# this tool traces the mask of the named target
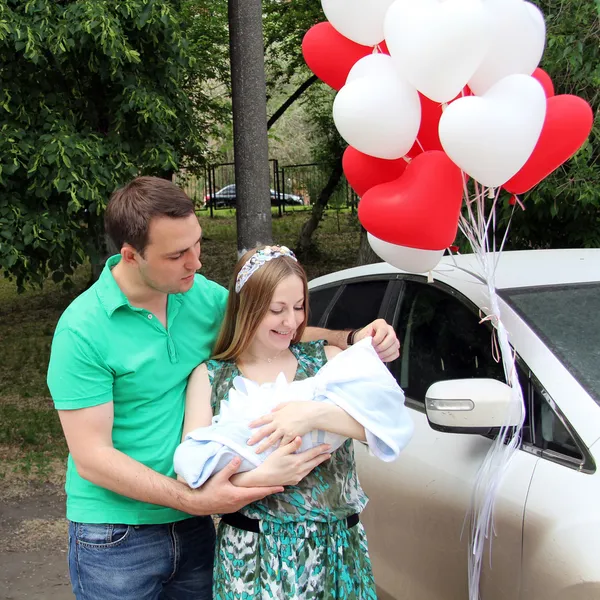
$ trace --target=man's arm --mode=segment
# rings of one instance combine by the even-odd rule
[[[363,328],[356,331],[353,336],[353,344],[368,336],[373,336],[373,346],[380,358],[384,362],[390,362],[398,358],[400,345],[395,332],[394,328],[383,319],[377,319]],[[326,329],[313,327],[306,327],[301,341],[313,341],[321,339],[325,340],[331,345],[344,349],[348,347],[347,342],[350,330],[343,331]]]
[[[281,487],[239,490],[228,480],[237,470],[240,463],[239,458],[208,481],[201,490],[192,490],[186,485],[151,469],[115,448],[112,441],[114,414],[112,395],[114,380],[112,371],[104,362],[101,352],[76,332],[68,329],[61,329],[54,337],[48,373],[48,384],[58,410],[64,433],[79,475],[97,485],[121,495],[142,501],[178,509],[190,514],[201,515],[234,511],[249,503],[281,490]]]
[[[302,338],[302,342],[307,342],[321,340],[326,340],[329,345],[336,346],[343,350],[348,347],[347,340],[350,330],[331,330],[323,328],[307,326],[304,331]]]
[[[239,467],[240,459],[236,458],[224,469],[213,477],[201,489],[193,490],[183,483],[156,472],[116,449],[112,446],[113,402],[97,406],[74,410],[60,410],[59,415],[68,445],[79,475],[86,480],[121,495],[145,502],[173,508],[194,515],[206,515],[233,512],[252,502],[261,499],[270,494],[282,491],[283,487],[238,488],[229,481]]]

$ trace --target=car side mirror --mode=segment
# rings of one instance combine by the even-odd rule
[[[457,379],[437,382],[431,385],[426,392],[425,405],[429,425],[435,430],[444,432],[476,434],[490,434],[504,425],[511,427],[519,425],[522,419],[522,406],[512,398],[512,389],[505,383],[492,379]]]

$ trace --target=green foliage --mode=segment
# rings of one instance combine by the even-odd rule
[[[591,0],[574,0],[568,3],[561,0],[533,0],[544,13],[547,27],[547,44],[541,67],[547,71],[553,80],[556,94],[572,94],[580,96],[590,103],[595,114],[594,127],[588,140],[581,150],[560,168],[523,196],[525,211],[517,209],[513,217],[506,247],[521,249],[531,248],[588,247],[600,247],[600,21],[597,7]],[[502,212],[505,223],[513,207],[506,206]]]
[[[326,19],[322,10],[320,2],[313,0],[296,0],[285,2],[278,0],[263,0],[265,46],[268,74],[272,82],[285,82],[290,80],[300,73],[307,76],[309,72],[304,62],[301,49],[302,40],[305,34],[311,26]]]
[[[189,28],[198,39],[203,23],[211,23],[211,14],[202,11],[193,20],[191,2],[159,0],[122,0],[113,3],[102,0],[0,0],[0,186],[0,270],[16,279],[19,288],[30,282],[41,284],[49,272],[55,281],[69,280],[74,268],[102,247],[102,211],[113,189],[138,174],[170,174],[185,163],[192,167],[200,163],[209,133],[193,115],[213,109],[210,119],[221,110],[203,91],[193,95],[204,69],[194,57],[182,23],[185,15],[194,26]],[[207,62],[213,69],[223,62]]]
[[[227,2],[220,0],[183,0],[178,12],[180,21],[185,30],[189,51],[193,57],[191,67],[186,70],[185,86],[186,92],[193,106],[194,127],[202,133],[201,145],[195,155],[186,157],[186,167],[199,166],[214,158],[212,148],[208,145],[209,140],[219,139],[222,133],[222,124],[231,122],[231,102],[228,23],[227,18]]]
[[[309,0],[296,0],[292,2],[282,2],[278,0],[267,0],[263,2],[265,19],[264,23],[268,86],[273,89],[293,81],[297,86],[311,75],[302,55],[302,40],[306,32],[315,24],[326,20],[320,3]],[[333,121],[332,108],[335,92],[322,82],[317,82],[302,95],[301,100],[306,114],[304,131],[311,145],[313,161],[323,164],[327,175],[347,145],[338,133]]]

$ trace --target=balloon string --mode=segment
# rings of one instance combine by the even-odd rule
[[[492,357],[496,363],[500,363],[501,359],[501,355],[497,337],[497,332],[499,321],[499,316],[491,312],[489,308],[484,306],[479,311],[479,316],[480,318],[479,325],[487,321],[491,322],[493,326],[491,332],[491,337]]]
[[[500,255],[505,245],[507,233],[515,210],[515,206],[498,250],[495,238],[497,224],[496,213],[501,187],[496,188],[491,206],[488,197],[490,190],[476,181],[472,182],[473,193],[469,192],[466,176],[463,172],[465,209],[459,217],[459,228],[469,242],[479,264],[482,277],[486,283],[490,305],[483,309],[489,316],[479,318],[483,321],[490,321],[493,327],[492,354],[494,360],[501,360],[506,381],[511,389],[511,405],[521,409],[521,419],[516,428],[508,424],[515,422],[508,415],[479,468],[472,493],[470,509],[465,516],[463,532],[468,525],[470,531],[468,565],[468,576],[469,600],[480,599],[479,588],[484,554],[487,544],[489,561],[492,554],[492,540],[496,533],[494,511],[500,485],[512,458],[518,449],[525,411],[522,392],[516,372],[515,353],[510,344],[508,334],[501,317],[499,298],[496,291],[496,271]]]

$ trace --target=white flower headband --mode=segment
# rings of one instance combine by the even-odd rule
[[[285,246],[267,246],[256,251],[246,262],[240,270],[236,278],[235,290],[238,294],[244,285],[255,271],[272,259],[284,256],[291,258],[295,261],[297,260],[293,252]]]

